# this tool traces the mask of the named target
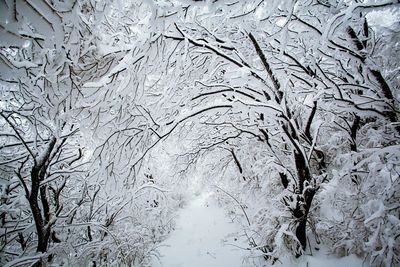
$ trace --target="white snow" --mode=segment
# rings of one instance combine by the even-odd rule
[[[182,210],[177,219],[176,229],[164,243],[160,249],[161,256],[160,261],[154,260],[153,267],[223,267],[223,266],[236,267],[242,266],[242,258],[247,251],[235,246],[244,247],[247,245],[240,241],[236,233],[240,231],[239,227],[235,224],[225,215],[225,211],[214,202],[211,193],[203,193]]]
[[[358,258],[354,255],[346,256],[347,257],[338,258],[334,256],[325,255],[322,253],[315,256],[305,256],[295,262],[288,261],[283,263],[282,265],[278,264],[272,265],[278,267],[280,266],[291,267],[289,266],[308,267],[359,267],[363,266],[362,260]]]
[[[334,267],[338,266],[347,267],[363,267],[363,260],[353,255],[340,258],[331,255],[327,248],[322,247],[320,251],[313,251],[314,255],[305,255],[297,260],[289,256],[281,258],[275,265],[268,261],[262,260],[262,254],[255,251],[246,250],[247,245],[242,235],[242,231],[238,225],[226,216],[226,211],[216,203],[213,197],[213,193],[202,193],[188,204],[180,213],[176,219],[176,230],[171,233],[170,237],[161,244],[159,249],[160,259],[154,259],[150,266],[155,267],[257,267],[266,266],[289,267],[295,266],[304,267]]]
[[[382,10],[378,11],[374,11],[370,12],[366,15],[369,25],[373,27],[383,27],[390,28],[397,27],[394,25],[399,22],[400,18],[400,15],[397,11],[397,13],[390,10]]]

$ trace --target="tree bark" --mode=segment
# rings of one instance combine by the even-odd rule
[[[47,168],[49,164],[50,156],[56,142],[54,137],[50,142],[43,158],[41,162],[37,162],[35,158],[34,163],[31,172],[31,191],[28,199],[35,224],[36,229],[38,238],[37,248],[37,252],[41,252],[43,253],[47,251],[51,230],[48,224],[50,219],[49,207],[46,192],[46,188],[40,187],[40,182],[44,180]],[[42,211],[39,205],[39,191],[40,193],[40,198],[43,209],[44,214],[42,214]]]
[[[294,214],[298,215],[297,219],[299,220],[296,229],[296,236],[303,250],[307,249],[306,248],[307,242],[307,237],[306,230],[307,220],[310,208],[311,208],[312,201],[317,190],[313,189],[307,188],[304,193],[303,195],[304,199],[304,202],[300,203],[301,204],[297,206],[299,210],[297,210]],[[301,254],[298,254],[297,257],[301,256]]]

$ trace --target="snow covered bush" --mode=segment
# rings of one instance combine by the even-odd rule
[[[332,178],[324,187],[320,195],[320,216],[317,226],[317,231],[323,240],[332,245],[333,251],[341,255],[356,254],[363,257],[367,257],[372,266],[394,266],[399,264],[399,243],[398,239],[400,233],[398,216],[400,207],[398,203],[400,199],[398,191],[400,185],[399,176],[399,145],[395,140],[394,133],[376,123],[370,123],[360,128],[358,135],[357,151],[349,151],[337,156],[332,168]]]

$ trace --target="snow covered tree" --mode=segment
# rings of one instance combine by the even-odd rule
[[[76,142],[79,142],[77,121],[71,119],[76,111],[76,102],[80,97],[79,82],[73,66],[80,58],[79,29],[75,23],[79,23],[76,12],[78,6],[60,3],[51,5],[44,1],[31,2],[8,1],[1,3],[2,20],[1,67],[2,95],[1,99],[2,176],[1,186],[2,192],[2,260],[5,261],[17,256],[29,255],[34,247],[38,253],[47,253],[50,242],[59,243],[59,237],[55,227],[60,217],[66,217],[72,210],[65,207],[63,193],[71,182],[79,184],[81,179],[83,150]],[[25,259],[27,262],[40,260],[40,255]],[[53,255],[48,254],[48,261]]]
[[[383,46],[383,42],[399,47],[394,29],[373,26],[374,12],[398,17],[398,3],[394,1],[340,1],[336,0],[288,1],[192,1],[180,0],[158,1],[97,1],[85,0],[68,3],[61,1],[8,1],[0,2],[0,78],[1,82],[0,123],[2,189],[1,218],[2,262],[44,264],[55,259],[71,265],[128,264],[143,263],[171,228],[166,216],[178,205],[177,194],[166,195],[165,186],[173,185],[169,175],[175,171],[154,162],[167,158],[162,149],[171,147],[182,154],[175,161],[185,171],[198,163],[221,160],[221,164],[214,163],[213,178],[221,177],[240,197],[249,210],[245,217],[249,228],[249,245],[268,259],[277,260],[286,250],[297,257],[322,241],[333,246],[335,254],[355,253],[370,258],[372,264],[399,264],[398,193],[399,178],[398,63],[387,58],[397,55]],[[170,207],[160,201],[167,198],[173,203]]]
[[[135,228],[128,234],[125,221],[119,222],[124,208],[134,205],[133,199],[138,198],[143,190],[163,191],[159,188],[144,185],[142,180],[128,184],[125,190],[133,190],[130,195],[122,194],[118,188],[132,179],[130,161],[139,162],[140,152],[146,149],[146,134],[152,119],[144,106],[138,106],[141,92],[140,67],[134,64],[145,58],[138,48],[142,38],[131,33],[141,27],[137,21],[132,23],[129,28],[114,21],[131,14],[119,14],[125,11],[140,13],[135,7],[141,3],[133,3],[123,9],[102,2],[78,1],[67,3],[60,1],[49,2],[45,1],[1,1],[1,20],[0,77],[2,84],[0,108],[1,116],[1,190],[2,194],[1,211],[1,257],[2,263],[42,265],[54,260],[71,264],[107,263],[111,261],[130,262],[141,262],[150,250],[151,244],[131,246],[132,253],[127,253],[129,243],[137,239],[151,240],[155,238],[150,230],[137,236]],[[130,223],[138,225],[146,224],[147,217],[143,214]],[[118,32],[120,27],[127,31],[127,35],[113,35],[114,30]],[[141,213],[148,208],[142,207],[131,212]],[[111,184],[117,189],[110,192]],[[119,182],[112,184],[113,178]]]
[[[375,42],[371,35],[374,31],[368,25],[367,15],[374,10],[391,10],[396,4],[392,1],[377,3],[366,1],[361,3],[330,1],[257,2],[249,1],[228,3],[218,1],[211,3],[183,3],[179,6],[172,4],[157,13],[164,22],[164,42],[172,41],[174,45],[164,45],[169,49],[166,62],[167,77],[173,77],[174,83],[159,81],[159,86],[179,104],[175,115],[165,120],[174,129],[196,117],[204,127],[196,142],[198,151],[210,149],[229,140],[238,140],[237,150],[244,150],[245,138],[253,138],[260,141],[259,148],[264,154],[269,179],[280,180],[282,188],[279,197],[290,217],[282,221],[261,240],[267,256],[275,254],[274,246],[282,241],[297,256],[302,254],[307,244],[307,221],[312,220],[310,213],[313,208],[313,199],[324,183],[332,179],[337,160],[344,152],[357,150],[358,129],[363,125],[387,130],[389,143],[395,144],[398,122],[394,89],[385,79],[382,68],[373,61],[376,56]],[[242,173],[249,158],[241,159],[232,155]],[[342,142],[346,140],[351,142],[340,146],[331,140],[330,136],[340,137]],[[386,145],[380,145],[380,152]],[[390,199],[397,197],[390,195]]]

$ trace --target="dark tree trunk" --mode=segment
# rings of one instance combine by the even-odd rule
[[[288,186],[289,181],[288,180],[287,175],[285,173],[279,172],[279,175],[281,179],[281,182],[284,188],[286,189]]]
[[[47,250],[48,238],[49,234],[46,234],[45,224],[40,207],[39,208],[38,197],[40,181],[39,174],[40,170],[35,166],[32,170],[31,175],[32,183],[32,187],[31,192],[29,197],[29,201],[32,213],[33,218],[35,223],[38,239],[37,252],[46,252]]]
[[[306,249],[307,241],[306,227],[307,223],[308,214],[312,204],[312,201],[317,190],[308,188],[304,191],[303,199],[304,197],[304,203],[303,201],[297,205],[296,209],[297,209],[294,213],[295,216],[298,220],[298,224],[296,228],[296,236],[299,241],[302,248],[304,250]],[[301,256],[301,254],[298,254],[297,257]]]
[[[351,130],[350,135],[351,135],[350,146],[351,151],[357,151],[357,145],[356,141],[357,135],[357,130],[359,129],[360,125],[360,117],[356,115],[355,115],[353,123],[350,130]]]
[[[298,183],[299,181],[298,188],[298,193],[301,194],[302,194],[304,187],[304,182],[309,180],[310,178],[310,172],[307,166],[306,161],[306,160],[303,155],[295,151],[294,154],[295,162],[298,178]]]
[[[49,224],[50,218],[50,211],[45,186],[40,187],[40,182],[44,180],[47,168],[50,162],[50,156],[56,142],[54,137],[50,142],[43,160],[40,162],[36,162],[32,168],[31,173],[31,191],[28,199],[35,224],[37,235],[38,240],[37,245],[37,252],[41,252],[43,253],[47,251],[51,232],[51,228]],[[43,209],[43,215],[41,209],[39,205],[39,192],[40,194],[40,199]]]
[[[306,229],[308,216],[312,201],[315,194],[315,189],[309,187],[304,190],[304,185],[305,181],[310,181],[311,177],[311,174],[306,162],[304,156],[296,151],[294,154],[296,167],[298,178],[298,182],[297,203],[295,210],[292,211],[293,215],[297,219],[297,224],[295,232],[297,238],[303,251],[306,249],[307,242],[307,238]],[[296,252],[296,258],[303,254],[300,252]]]

